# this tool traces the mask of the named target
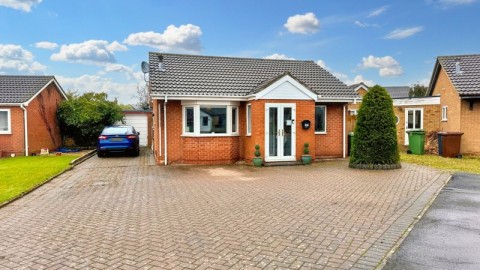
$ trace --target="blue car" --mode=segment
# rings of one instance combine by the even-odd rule
[[[107,153],[114,152],[124,152],[129,153],[135,156],[138,156],[140,152],[139,141],[139,137],[140,133],[136,131],[133,126],[123,125],[106,126],[98,138],[97,149],[97,154],[99,157],[103,157],[107,155]]]

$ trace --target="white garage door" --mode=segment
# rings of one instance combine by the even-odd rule
[[[125,117],[125,124],[127,125],[131,125],[135,128],[137,132],[140,132],[140,145],[143,146],[147,146],[148,144],[148,116],[145,114],[126,114]]]

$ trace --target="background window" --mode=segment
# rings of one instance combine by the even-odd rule
[[[4,110],[0,111],[0,133],[10,133],[11,128],[10,125],[10,114],[8,110]]]
[[[203,127],[200,132],[201,133],[227,133],[227,107],[216,107],[200,106],[200,117],[208,117],[213,120],[212,121],[211,125],[208,126],[208,128]]]
[[[326,106],[316,106],[315,109],[315,132],[326,132]]]
[[[251,134],[251,104],[247,104],[246,108],[247,114],[247,134]]]
[[[442,121],[447,121],[447,110],[448,110],[447,106],[443,106],[442,109]]]
[[[185,133],[193,133],[194,131],[194,108],[192,107],[186,107],[185,110]]]

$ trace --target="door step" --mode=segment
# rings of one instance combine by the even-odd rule
[[[302,165],[304,164],[300,161],[279,161],[275,162],[264,162],[264,166],[266,167],[281,166],[291,166],[298,165]]]

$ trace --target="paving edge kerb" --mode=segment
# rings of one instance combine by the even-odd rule
[[[69,163],[69,167],[52,176],[45,181],[40,183],[33,187],[28,190],[25,191],[16,196],[11,199],[0,204],[0,208],[4,207],[30,193],[42,186],[48,183],[54,179],[58,177],[64,173],[72,169],[83,162],[95,155],[96,151],[97,150],[92,150],[86,154],[74,160],[73,160]]]
[[[381,233],[381,236],[368,248],[357,262],[353,265],[352,269],[372,269],[381,270],[385,265],[387,261],[399,247],[400,245],[407,236],[414,226],[420,219],[432,204],[443,188],[450,180],[452,176],[450,175],[440,174],[431,184],[423,188],[419,194],[413,198],[400,209],[399,210],[400,214],[393,217],[395,220],[391,226]],[[435,188],[436,181],[441,181],[441,183]],[[428,190],[434,188],[436,189],[430,191]]]

